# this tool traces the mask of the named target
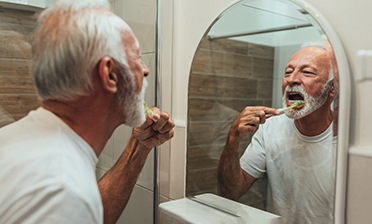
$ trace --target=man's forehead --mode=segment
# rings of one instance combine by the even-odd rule
[[[294,54],[289,61],[289,63],[293,62],[294,61],[301,61],[304,63],[309,63],[319,61],[324,61],[328,62],[329,58],[328,56],[328,52],[324,49],[319,47],[306,47],[301,49]]]
[[[122,33],[122,40],[124,45],[125,51],[128,56],[135,57],[135,58],[139,57],[141,53],[140,50],[140,45],[138,40],[132,30],[129,28],[130,29],[123,30]]]

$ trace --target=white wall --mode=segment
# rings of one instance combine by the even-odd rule
[[[372,1],[366,0],[357,1],[345,0],[341,1],[337,0],[308,0],[329,22],[340,37],[350,63],[352,82],[344,84],[352,86],[351,99],[350,129],[349,178],[347,196],[347,223],[365,223],[372,218],[370,210],[372,206],[372,180],[368,175],[368,171],[372,169],[372,140],[369,128],[372,124],[372,107],[369,103],[372,87],[372,81],[354,82],[354,77],[358,70],[359,59],[356,52],[361,49],[372,49],[372,27],[369,23],[371,19],[370,11],[372,7]],[[187,102],[187,90],[190,67],[193,55],[201,37],[206,29],[214,19],[223,9],[237,1],[231,0],[222,0],[218,1],[206,0],[202,1],[196,0],[162,0],[169,5],[174,5],[162,13],[173,20],[162,20],[163,29],[160,33],[164,39],[172,41],[161,47],[161,53],[165,52],[166,58],[171,59],[161,63],[161,74],[162,78],[161,87],[166,92],[171,94],[171,99],[164,100],[163,107],[170,107],[174,119],[178,122],[176,134],[181,137],[171,142],[171,148],[163,151],[166,156],[162,157],[162,161],[170,166],[162,170],[161,182],[166,190],[162,192],[163,196],[173,199],[183,197],[185,180],[184,169],[178,167],[185,167],[186,144]],[[173,32],[169,33],[169,27],[173,27]],[[169,15],[172,8],[173,14]]]

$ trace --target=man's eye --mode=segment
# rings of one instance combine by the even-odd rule
[[[290,70],[286,70],[285,73],[285,75],[289,75],[293,72]]]
[[[303,74],[314,74],[314,72],[305,70],[301,72],[305,73]]]

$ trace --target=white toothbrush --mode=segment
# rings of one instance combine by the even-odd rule
[[[147,115],[155,122],[158,121],[152,116],[154,116],[154,112],[149,108],[146,102],[144,102],[144,107]]]
[[[282,114],[287,110],[295,108],[300,106],[304,104],[304,101],[300,100],[297,101],[291,105],[287,107],[278,109],[276,110],[281,114]]]
[[[301,100],[299,100],[297,101],[291,105],[287,107],[283,108],[280,108],[276,110],[279,112],[279,114],[283,114],[286,111],[290,109],[292,109],[300,106],[304,104],[305,102]],[[276,116],[272,114],[268,114],[267,116],[266,114],[266,118],[268,118],[272,116]]]

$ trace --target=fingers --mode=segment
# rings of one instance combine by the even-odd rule
[[[159,115],[159,117],[156,122],[152,124],[152,128],[156,131],[161,133],[165,133],[174,128],[175,125],[173,121],[170,119],[168,114],[163,112],[162,113],[158,113],[155,115]]]
[[[262,124],[266,122],[266,113],[264,108],[256,107],[246,107],[243,112],[242,120],[243,124],[252,126],[256,127],[260,124]]]
[[[277,115],[279,114],[275,108],[272,108],[260,106],[254,106],[250,107],[245,107],[244,109],[238,117],[234,122],[232,126],[233,131],[234,135],[240,137],[238,138],[243,139],[250,135],[249,134],[254,132],[258,130],[259,125],[265,123],[267,118],[266,116],[269,114],[272,115]]]
[[[164,112],[162,112],[157,108],[155,107],[151,109],[153,112],[153,119],[147,117],[146,121],[141,127],[133,129],[133,136],[137,139],[144,145],[149,148],[151,148],[162,144],[172,138],[174,134],[174,130],[175,124],[170,118],[168,114]]]

